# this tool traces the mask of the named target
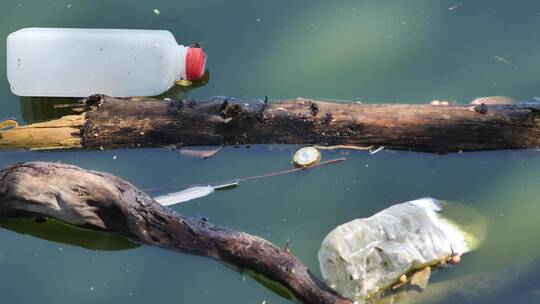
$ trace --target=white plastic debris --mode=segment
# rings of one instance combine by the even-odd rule
[[[372,151],[371,150],[369,154],[372,155],[373,155],[379,152],[384,150],[386,148],[383,146],[379,146],[378,148]]]
[[[344,296],[357,301],[361,301],[393,286],[403,274],[432,265],[456,255],[460,255],[475,249],[479,246],[484,237],[485,221],[483,217],[470,208],[457,203],[440,202],[432,198],[424,198],[391,206],[368,218],[357,219],[339,226],[329,233],[322,243],[319,253],[320,266],[323,277],[329,285]]]
[[[6,59],[7,77],[13,93],[20,96],[81,97],[99,93],[117,97],[144,96],[153,96],[161,94],[171,88],[177,80],[199,80],[205,73],[206,56],[202,48],[196,47],[189,47],[178,44],[171,32],[163,30],[103,29],[59,28],[25,28],[10,34],[6,41]]]
[[[193,187],[177,192],[171,193],[166,195],[155,197],[154,200],[160,204],[166,206],[172,205],[199,198],[209,195],[215,191],[214,187],[210,186],[197,186]]]

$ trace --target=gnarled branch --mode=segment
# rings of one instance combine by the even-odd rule
[[[280,248],[261,238],[241,232],[221,228],[208,223],[203,219],[186,218],[159,204],[146,194],[127,182],[110,174],[85,170],[78,167],[56,163],[36,162],[12,165],[0,172],[0,218],[30,217],[36,216],[53,218],[83,228],[117,233],[139,243],[152,245],[197,255],[207,256],[245,268],[253,270],[284,285],[301,301],[307,303],[330,303],[351,304],[350,300],[343,298],[314,276],[307,267],[287,250]]]

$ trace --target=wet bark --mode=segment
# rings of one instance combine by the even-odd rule
[[[88,148],[119,146],[119,147],[175,144],[186,145],[233,145],[271,143],[300,144],[383,146],[392,149],[440,152],[520,148],[535,148],[540,146],[540,105],[457,105],[440,106],[424,105],[372,105],[333,103],[303,99],[245,105],[231,102],[225,99],[202,102],[192,102],[145,100],[134,103],[129,100],[120,100],[104,97],[99,101],[99,105],[88,111],[83,133],[83,147]]]
[[[288,249],[282,249],[261,238],[245,233],[217,227],[203,220],[184,217],[157,203],[146,194],[127,182],[110,174],[85,170],[78,167],[58,163],[32,162],[13,165],[0,172],[0,218],[32,217],[36,216],[53,218],[83,228],[117,233],[139,243],[153,245],[182,252],[209,257],[244,268],[248,268],[282,284],[292,292],[297,299],[305,303],[352,303],[328,287],[311,273],[304,264],[290,253]]]
[[[70,132],[72,148],[97,149],[178,145],[183,146],[206,145],[235,145],[272,143],[334,145],[352,145],[370,147],[384,146],[389,149],[408,150],[441,153],[457,151],[534,148],[540,147],[540,104],[520,104],[420,105],[335,103],[298,98],[298,99],[273,102],[237,103],[226,98],[216,98],[206,101],[165,101],[154,99],[119,99],[96,95],[83,100],[86,109],[83,114],[84,124],[79,132]],[[23,138],[15,144],[6,144],[10,134],[15,130],[0,132],[0,148],[34,148],[31,143],[25,145]]]

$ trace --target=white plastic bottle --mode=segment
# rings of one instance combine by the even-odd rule
[[[140,96],[152,96],[161,94],[173,86],[175,82],[183,79],[192,80],[201,78],[205,71],[206,56],[202,48],[179,46],[170,31],[156,30],[87,29],[37,28],[25,28],[10,34],[7,39],[7,76],[13,93],[20,96],[81,97],[99,93],[117,97]]]

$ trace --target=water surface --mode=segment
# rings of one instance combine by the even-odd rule
[[[540,2],[536,1],[479,0],[475,1],[306,1],[67,1],[7,0],[0,3],[0,36],[4,38],[11,32],[23,27],[40,26],[169,29],[181,43],[199,42],[207,49],[211,76],[208,84],[190,92],[189,98],[206,98],[221,95],[252,99],[268,96],[272,99],[306,97],[344,100],[358,98],[363,102],[427,103],[435,98],[465,103],[478,96],[505,95],[521,101],[539,95]],[[347,153],[347,162],[285,176],[246,182],[238,188],[172,207],[175,211],[192,216],[204,216],[214,223],[261,236],[281,246],[290,238],[292,251],[318,275],[317,251],[324,236],[337,225],[356,218],[369,216],[392,204],[426,196],[461,202],[479,210],[488,217],[488,239],[480,250],[464,256],[462,265],[436,273],[434,283],[462,278],[474,273],[505,274],[506,282],[494,290],[466,298],[457,296],[429,301],[435,303],[534,303],[540,301],[539,233],[540,155],[536,150],[439,154],[385,151],[372,155],[362,152]],[[0,229],[0,291],[4,303],[264,303],[290,303],[247,276],[215,261],[147,246],[118,251],[98,251],[46,240]],[[223,149],[214,157],[204,161],[184,158],[177,152],[161,148],[88,152],[0,152],[0,166],[35,160],[59,161],[118,175],[142,188],[196,184],[264,173],[289,168],[294,146],[255,146]],[[0,59],[0,118],[11,116],[22,120],[21,99],[11,93],[5,75],[5,63]],[[323,159],[344,156],[339,152],[324,152]],[[496,60],[497,55],[511,64]],[[6,57],[2,46],[0,57]]]

